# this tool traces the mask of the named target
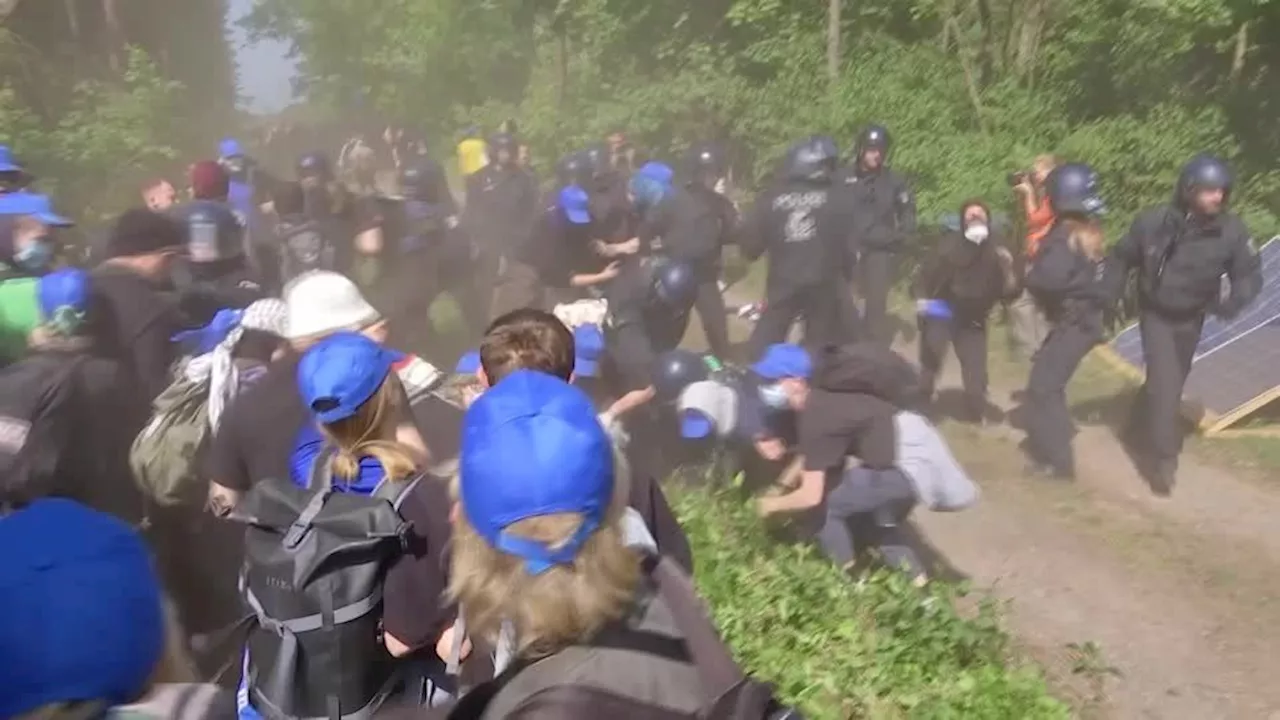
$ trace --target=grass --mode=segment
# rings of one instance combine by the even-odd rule
[[[1051,695],[1040,670],[1014,655],[994,604],[983,599],[972,617],[961,613],[956,602],[966,592],[941,582],[919,590],[898,573],[879,572],[853,581],[808,546],[776,543],[736,492],[684,487],[673,493],[678,516],[694,547],[699,590],[710,606],[721,632],[744,666],[759,677],[775,683],[781,697],[799,707],[808,718],[936,718],[1045,719],[1071,717],[1069,708]]]

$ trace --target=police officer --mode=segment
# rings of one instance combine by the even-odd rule
[[[646,401],[654,396],[653,369],[659,356],[677,348],[685,333],[697,291],[697,276],[688,264],[664,258],[646,258],[628,266],[614,281],[607,286],[608,314],[605,324],[606,344],[621,396],[636,392],[639,400]]]
[[[894,280],[898,255],[902,252],[905,239],[916,231],[916,211],[914,195],[903,177],[886,166],[891,146],[889,132],[882,126],[873,124],[863,129],[857,140],[853,164],[844,171],[842,180],[856,209],[853,219],[854,231],[850,237],[854,245],[850,259],[857,261],[857,286],[862,299],[868,339],[890,345],[893,332],[887,309],[888,295]]]
[[[634,237],[638,219],[633,213],[633,209],[628,197],[629,176],[619,171],[612,163],[612,157],[607,146],[598,143],[583,151],[592,177],[584,187],[589,193],[594,239],[606,244],[626,243]]]
[[[466,202],[463,225],[478,250],[474,282],[488,312],[503,259],[524,243],[530,232],[530,226],[538,209],[539,193],[536,180],[517,163],[519,143],[514,134],[498,133],[489,140],[490,163],[466,179]]]
[[[1166,496],[1173,490],[1182,439],[1179,410],[1183,391],[1207,312],[1230,320],[1258,296],[1262,285],[1261,267],[1246,227],[1238,216],[1228,211],[1234,177],[1226,163],[1217,157],[1202,155],[1192,159],[1182,168],[1171,204],[1155,207],[1139,215],[1126,235],[1112,248],[1105,278],[1110,302],[1119,301],[1130,273],[1137,273],[1139,324],[1146,366],[1146,378],[1131,413],[1125,439],[1139,459],[1139,468],[1156,493]],[[1224,301],[1219,294],[1222,276],[1229,279],[1230,294]]]
[[[1104,209],[1098,193],[1096,173],[1086,164],[1068,164],[1057,167],[1046,180],[1046,193],[1055,213],[1055,222],[1042,241],[1026,275],[1025,285],[1050,323],[1050,331],[1034,357],[1026,391],[1026,449],[1031,460],[1030,473],[1067,481],[1075,477],[1074,457],[1071,444],[1074,428],[1066,402],[1066,387],[1082,359],[1103,337],[1104,287],[1102,283],[1103,236],[1094,216]]]
[[[845,282],[849,245],[847,241],[849,208],[833,183],[838,154],[834,140],[825,136],[813,136],[797,143],[787,152],[779,184],[757,197],[752,216],[744,225],[739,243],[744,256],[753,261],[767,251],[770,259],[764,310],[754,329],[749,343],[753,356],[759,356],[770,345],[784,341],[795,319],[804,318],[806,342],[817,345],[849,341],[857,332],[858,316]]]
[[[400,171],[399,183],[403,197],[389,215],[386,227],[389,244],[387,250],[393,260],[387,264],[388,315],[392,334],[400,347],[421,347],[433,331],[429,317],[430,306],[442,292],[449,292],[458,304],[469,332],[479,332],[487,320],[487,306],[481,307],[470,272],[473,255],[471,243],[460,227],[457,209],[440,164],[425,157],[419,157]]]
[[[382,215],[374,198],[356,197],[337,182],[328,156],[319,152],[309,152],[300,156],[295,165],[296,178],[303,191],[304,215],[318,225],[331,237],[335,252],[334,265],[338,271],[349,274],[366,286],[372,285],[379,272],[379,257],[383,249]]]
[[[229,308],[241,309],[264,296],[260,280],[251,267],[245,252],[242,227],[236,214],[227,204],[208,200],[196,200],[176,208],[172,214],[186,230],[186,254],[173,268],[172,278],[186,322],[197,328],[210,323],[218,310]]]
[[[593,177],[589,158],[584,151],[575,151],[561,158],[556,167],[556,186],[553,191],[558,193],[560,189],[570,185],[575,185],[585,189],[590,186]]]

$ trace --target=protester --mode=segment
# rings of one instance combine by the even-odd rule
[[[185,720],[230,720],[235,717],[234,697],[216,687],[197,684],[175,624],[165,611],[161,590],[144,541],[124,522],[65,499],[48,499],[34,502],[0,519],[0,542],[6,548],[23,548],[22,553],[8,553],[0,566],[0,592],[6,607],[0,641],[0,718],[181,718]]]
[[[304,191],[304,213],[308,218],[324,227],[321,233],[333,238],[335,251],[334,270],[350,274],[365,287],[370,287],[379,279],[384,241],[382,229],[383,218],[377,203],[373,198],[357,196],[351,193],[335,178],[329,158],[322,153],[310,152],[299,157],[295,164],[296,179]]]
[[[187,243],[184,227],[171,218],[141,208],[125,211],[116,222],[105,244],[106,260],[93,271],[93,293],[91,299],[91,325],[96,351],[107,357],[119,360],[127,370],[140,402],[147,405],[167,387],[170,381],[169,369],[175,357],[170,338],[184,326],[177,304],[165,291],[169,288],[173,261],[183,253]]]
[[[833,139],[815,135],[791,146],[784,160],[782,176],[776,184],[756,198],[754,210],[744,224],[740,245],[743,256],[752,261],[768,253],[768,267],[763,312],[753,330],[748,344],[753,357],[759,357],[767,346],[784,341],[796,319],[803,319],[805,342],[814,346],[851,340],[857,335],[860,322],[845,280],[854,257],[848,241],[851,205],[834,183],[838,153]]]
[[[869,125],[858,136],[853,164],[843,173],[843,181],[848,199],[855,207],[852,230],[849,234],[849,260],[856,257],[857,285],[864,304],[863,311],[868,338],[887,345],[893,341],[893,331],[887,303],[889,292],[896,279],[897,259],[907,241],[916,230],[916,210],[914,194],[904,178],[887,166],[891,145],[888,130],[881,125]]]
[[[951,454],[945,442],[929,422],[905,407],[906,381],[915,379],[908,363],[877,343],[826,349],[815,363],[804,350],[792,345],[773,345],[753,367],[755,373],[772,384],[761,386],[761,396],[767,405],[790,408],[798,413],[797,463],[786,494],[759,499],[757,508],[763,517],[822,508],[825,518],[817,535],[818,544],[836,565],[848,569],[857,558],[849,521],[859,519],[859,528],[870,532],[886,565],[902,570],[919,584],[929,577],[903,526],[918,501],[935,510],[960,510],[976,501],[977,490]],[[850,456],[860,461],[856,467],[849,467]]]
[[[1031,172],[1018,173],[1013,176],[1015,193],[1020,196],[1026,233],[1023,251],[1024,267],[1028,267],[1035,257],[1042,241],[1054,224],[1054,210],[1045,193],[1045,184],[1049,175],[1059,163],[1053,155],[1041,155],[1035,159]],[[1015,341],[1028,360],[1041,345],[1048,331],[1048,324],[1042,312],[1029,292],[1025,291],[1010,304],[1010,321]]]
[[[1060,480],[1072,480],[1075,476],[1075,462],[1071,444],[1075,429],[1067,404],[1066,387],[1086,354],[1104,338],[1103,316],[1106,294],[1102,280],[1104,249],[1102,230],[1093,217],[1103,209],[1095,172],[1085,164],[1060,165],[1047,177],[1046,192],[1055,216],[1054,226],[1042,241],[1025,277],[1026,286],[1050,323],[1050,329],[1032,364],[1025,395],[1026,450],[1031,462],[1030,473]]]
[[[142,187],[141,194],[146,208],[155,212],[166,212],[177,204],[177,192],[173,185],[165,178],[157,178],[148,182]]]
[[[480,135],[480,129],[474,125],[470,125],[463,132],[463,138],[458,144],[456,150],[459,174],[464,181],[484,167],[489,162],[487,145]]]
[[[1160,496],[1172,493],[1182,441],[1180,404],[1207,313],[1231,320],[1259,296],[1263,282],[1260,260],[1242,220],[1227,209],[1234,182],[1229,166],[1219,158],[1202,154],[1188,162],[1180,172],[1172,204],[1152,208],[1138,217],[1127,234],[1114,247],[1106,263],[1108,303],[1119,302],[1129,274],[1138,273],[1139,321],[1146,375],[1126,429],[1125,438],[1138,457],[1139,470]],[[1221,277],[1229,279],[1230,295],[1221,298]]]
[[[1001,247],[998,238],[992,236],[990,212],[981,201],[971,200],[963,204],[960,211],[961,229],[945,235],[925,259],[914,280],[913,291],[917,304],[917,320],[920,333],[919,357],[924,400],[931,400],[948,346],[953,347],[960,363],[965,400],[963,419],[973,422],[984,421],[987,411],[987,323],[990,312],[997,302],[1019,289],[1011,258]]]
[[[23,192],[0,195],[0,276],[11,277],[23,275],[32,276],[46,272],[53,266],[59,251],[54,235],[57,228],[71,227],[74,222],[54,212],[50,198],[45,195]]]
[[[288,458],[290,483],[309,492],[299,497],[292,517],[279,516],[282,527],[312,522],[328,541],[316,544],[316,553],[330,553],[305,582],[294,582],[287,593],[271,582],[272,575],[295,565],[276,551],[277,533],[256,534],[252,528],[269,521],[260,508],[278,506],[279,480],[263,478],[241,501],[252,522],[247,544],[245,597],[261,626],[249,635],[241,700],[241,718],[252,717],[251,708],[266,717],[282,715],[313,717],[336,711],[371,713],[390,698],[398,669],[387,657],[418,656],[445,674],[435,649],[455,617],[442,595],[448,581],[442,554],[450,542],[449,497],[446,480],[422,474],[426,458],[420,443],[405,443],[397,428],[408,407],[406,394],[393,368],[402,356],[355,332],[340,332],[324,338],[305,352],[297,366],[297,388],[314,424],[303,425]],[[311,663],[282,649],[282,640],[273,628],[276,620],[296,621],[298,610],[337,593],[344,604],[373,603],[364,613],[337,613],[332,622],[344,631],[331,633],[318,626],[295,630],[299,646],[343,658],[340,664]],[[389,500],[397,516],[386,516],[386,504],[329,501],[331,494]],[[383,552],[352,552],[381,540]],[[401,526],[401,536],[389,532],[388,521]],[[369,570],[384,572],[370,578]]]
[[[9,146],[0,144],[0,196],[19,191],[29,186],[35,179],[14,156]]]

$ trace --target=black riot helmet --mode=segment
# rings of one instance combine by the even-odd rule
[[[711,186],[724,175],[725,169],[722,153],[718,147],[710,143],[700,143],[690,147],[685,155],[682,169],[687,183]]]
[[[1046,193],[1055,214],[1060,215],[1074,214],[1081,215],[1097,215],[1105,212],[1105,206],[1099,194],[1097,173],[1088,165],[1081,163],[1070,163],[1056,167],[1045,180]]]
[[[609,149],[603,144],[595,144],[585,149],[583,153],[587,161],[588,166],[593,177],[599,177],[604,175],[612,170]]]
[[[860,160],[863,152],[870,149],[879,149],[885,157],[889,154],[891,143],[889,132],[884,126],[877,124],[870,124],[859,133],[856,144],[856,159]]]
[[[1193,209],[1195,193],[1202,190],[1222,190],[1224,194],[1224,206],[1229,200],[1234,180],[1231,170],[1225,161],[1218,157],[1202,153],[1193,158],[1185,164],[1179,175],[1175,196],[1175,204],[1182,210]]]
[[[569,154],[562,158],[557,165],[556,171],[557,183],[559,187],[574,185],[585,188],[589,185],[593,175],[593,169],[585,151],[580,151]]]
[[[488,143],[491,158],[496,162],[499,152],[506,151],[508,155],[508,163],[513,163],[516,161],[519,149],[519,142],[517,138],[513,133],[507,132],[499,132],[492,136]]]
[[[220,261],[240,257],[244,254],[244,228],[236,214],[229,205],[218,201],[198,200],[179,207],[175,212],[175,217],[184,228],[187,240],[186,249],[190,262],[198,264]]]
[[[653,287],[659,301],[670,308],[681,311],[686,310],[692,306],[697,293],[698,279],[691,265],[687,263],[668,259],[659,262],[654,271],[653,280]]]
[[[323,182],[329,182],[333,177],[331,164],[326,154],[319,152],[309,152],[299,157],[295,166],[296,176],[299,181],[312,180]]]
[[[443,170],[437,162],[421,155],[402,168],[399,175],[399,182],[401,193],[405,199],[426,202],[438,202],[443,181]]]
[[[656,360],[652,372],[652,382],[657,398],[661,401],[674,402],[689,385],[706,380],[709,376],[708,366],[701,355],[692,351],[678,348],[661,354]]]
[[[785,162],[784,172],[787,179],[795,181],[805,181],[821,183],[828,183],[836,170],[839,152],[837,145],[831,137],[823,135],[814,135],[793,145],[788,152]]]

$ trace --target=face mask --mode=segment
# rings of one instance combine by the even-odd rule
[[[35,239],[17,252],[14,257],[15,263],[23,269],[30,271],[37,271],[47,269],[52,263],[54,252],[53,245],[47,238],[41,237]]]
[[[785,388],[779,382],[766,385],[761,385],[758,390],[761,401],[767,406],[773,409],[785,409],[789,403],[789,398]]]
[[[964,232],[964,237],[972,243],[979,244],[985,241],[989,236],[989,229],[987,225],[983,224],[975,224],[966,228]]]

